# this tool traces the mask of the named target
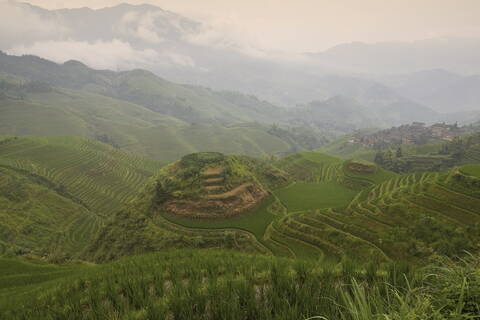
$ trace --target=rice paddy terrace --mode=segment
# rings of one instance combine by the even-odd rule
[[[346,161],[316,153],[301,153],[282,159],[276,164],[290,179],[289,185],[272,189],[270,197],[261,207],[242,217],[207,221],[163,214],[162,219],[191,230],[196,229],[208,234],[208,229],[219,230],[226,228],[249,232],[265,251],[278,255],[295,257],[339,259],[346,255],[360,259],[364,261],[373,257],[378,261],[395,260],[419,261],[435,252],[450,255],[458,254],[463,250],[478,250],[480,214],[480,196],[476,182],[477,166],[469,166],[443,173],[422,173],[397,175],[363,161]],[[445,234],[451,240],[445,242]]]
[[[320,209],[290,214],[275,223],[278,238],[284,236],[294,238],[319,248],[330,255],[339,257],[345,254],[362,258],[375,256],[381,259],[409,260],[414,261],[425,257],[434,252],[453,256],[464,250],[477,251],[480,237],[480,179],[464,175],[457,168],[448,173],[424,173],[404,175],[384,182],[360,192],[345,209]]]
[[[103,144],[79,138],[25,138],[6,138],[0,142],[0,166],[17,174],[45,179],[56,192],[70,200],[69,205],[82,207],[77,216],[71,215],[62,226],[53,226],[72,238],[69,251],[87,250],[83,258],[99,261],[111,260],[124,255],[173,248],[226,248],[249,252],[289,257],[340,260],[345,254],[365,261],[373,257],[378,261],[397,260],[420,261],[434,253],[453,255],[465,250],[478,251],[480,214],[479,168],[473,164],[442,173],[421,173],[398,175],[364,161],[348,161],[314,152],[295,154],[276,161],[261,160],[247,157],[207,153],[194,154],[163,168],[158,162],[123,152]],[[0,251],[4,253],[9,243],[4,235],[0,242]],[[105,222],[105,216],[114,218]]]
[[[228,228],[232,230],[238,229],[250,233],[259,244],[268,252],[278,255],[294,257],[305,257],[316,258],[324,256],[324,252],[321,248],[287,234],[280,234],[277,229],[283,218],[291,215],[291,213],[320,208],[345,207],[355,196],[360,190],[394,175],[375,167],[375,172],[366,173],[354,171],[349,168],[354,162],[346,163],[337,158],[315,153],[302,153],[282,159],[277,165],[278,169],[277,176],[286,177],[288,185],[275,183],[263,188],[270,191],[270,197],[259,207],[240,216],[229,219],[213,219],[208,220],[190,219],[176,215],[163,212],[162,216],[171,222],[187,228],[198,228],[202,230]],[[210,177],[208,182],[215,183],[213,190],[219,190],[220,186],[218,184],[222,178]],[[264,177],[255,180],[264,182],[269,180]],[[214,167],[210,171],[219,171],[218,167]]]
[[[122,205],[134,199],[147,180],[162,166],[159,162],[124,152],[102,143],[77,137],[50,137],[46,138],[28,137],[15,137],[0,139],[0,165],[22,170],[41,176],[60,186],[79,199],[90,209],[100,215],[107,216],[120,209]]]
[[[118,218],[116,223],[107,229],[112,230],[125,230],[116,232],[105,232],[105,238],[96,244],[92,256],[99,260],[110,259],[116,256],[132,252],[118,244],[107,246],[111,251],[107,254],[102,248],[104,243],[118,243],[118,239],[126,230],[121,225],[125,220],[141,216],[145,224],[137,229],[153,230],[159,235],[163,242],[173,246],[220,247],[228,247],[250,252],[257,252],[292,257],[320,258],[326,256],[332,256],[324,248],[291,233],[285,232],[286,220],[298,213],[316,209],[339,208],[346,208],[359,192],[396,175],[372,165],[349,161],[345,162],[339,159],[316,153],[304,153],[282,159],[276,166],[266,162],[249,158],[228,157],[217,154],[196,154],[188,157],[163,169],[156,183],[148,188],[142,200]],[[225,199],[224,194],[240,195],[237,190],[247,183],[255,183],[263,190],[268,190],[270,195],[264,200],[264,193],[257,193],[262,200],[261,204],[238,214],[206,214],[212,210],[198,211],[200,207],[196,204],[190,206],[189,214],[184,214],[178,210],[172,210],[172,206],[179,203],[199,201],[203,203],[212,197]],[[156,245],[148,234],[130,233],[127,238],[148,247]],[[199,164],[198,156],[208,158],[212,156],[220,157],[223,165],[219,166],[218,159],[203,159],[207,164]],[[196,167],[194,171],[184,163],[192,160]],[[120,247],[118,252],[111,252],[114,247]],[[236,173],[232,175],[223,175],[226,171]],[[361,171],[358,167],[367,168],[367,172]],[[226,208],[222,204],[220,212]],[[151,203],[155,204],[153,211]]]
[[[79,257],[95,237],[103,224],[104,220],[133,199],[143,187],[147,180],[161,167],[159,163],[117,150],[107,145],[80,138],[64,137],[39,138],[27,137],[18,138],[12,137],[0,139],[0,240],[0,254],[7,252],[17,254],[31,254],[48,257],[54,259],[65,257]]]
[[[58,189],[49,181],[37,176],[17,170],[0,166],[0,255],[9,253],[18,255],[31,254],[39,256],[46,256],[53,260],[69,257],[78,257],[98,230],[100,226],[101,219],[95,214],[86,208],[80,200],[62,190]]]
[[[158,204],[160,204],[162,211],[173,215],[197,218],[208,218],[229,217],[237,215],[256,207],[264,200],[268,193],[264,187],[257,180],[254,174],[249,172],[252,168],[247,158],[232,156],[225,156],[219,153],[196,153],[184,157],[179,161],[164,169],[158,180],[156,188]],[[275,172],[271,169],[270,173],[273,177]]]

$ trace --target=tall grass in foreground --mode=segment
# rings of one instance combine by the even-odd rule
[[[269,257],[245,255],[221,251],[179,251],[126,258],[113,263],[88,269],[81,275],[58,282],[55,288],[44,292],[33,299],[13,298],[0,314],[1,319],[231,319],[300,319],[357,320],[462,319],[479,319],[480,283],[478,260],[471,258],[460,265],[447,261],[427,269],[414,271],[407,267],[393,265],[383,266],[380,271],[374,263],[365,268],[346,262],[342,265],[326,264],[310,261],[297,261]]]

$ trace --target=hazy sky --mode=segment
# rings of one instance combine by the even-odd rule
[[[322,50],[340,43],[356,41],[370,42],[389,41],[408,41],[439,37],[480,37],[480,0],[267,0],[128,0],[124,1],[108,0],[70,0],[66,1],[50,0],[28,0],[26,1],[47,8],[84,7],[96,8],[115,5],[124,2],[135,4],[148,3],[204,21],[228,30],[238,38],[265,49],[297,52]]]

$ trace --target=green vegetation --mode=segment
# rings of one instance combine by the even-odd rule
[[[400,173],[435,171],[444,171],[463,164],[476,163],[480,162],[480,133],[472,134],[458,137],[449,142],[428,144],[416,146],[406,145],[408,146],[395,147],[395,149],[388,149],[376,152],[374,161],[379,165],[387,169]]]
[[[364,269],[348,260],[336,265],[298,260],[283,259],[221,251],[188,251],[182,250],[126,258],[104,265],[59,267],[4,260],[0,260],[0,317],[8,319],[96,319],[100,318],[147,319],[304,319],[312,317],[324,319],[365,320],[379,319],[417,320],[478,319],[480,295],[479,259],[472,257],[459,264],[448,260],[439,260],[423,270],[414,270],[403,265],[370,263]],[[26,282],[30,276],[38,282],[34,285]]]
[[[317,151],[327,154],[346,159],[360,159],[369,161],[373,161],[375,156],[375,151],[368,147],[360,143],[353,142],[353,135],[346,135],[336,139],[318,149]],[[375,132],[375,130],[362,130],[358,133],[367,134]]]
[[[464,250],[478,251],[480,212],[480,200],[478,190],[479,184],[455,170],[448,174],[412,174],[389,180],[361,193],[344,210],[319,210],[291,215],[283,219],[278,226],[279,231],[309,243],[340,257],[345,253],[369,256],[375,252],[380,256],[385,256],[394,259],[420,262],[420,260],[437,253],[452,256],[459,254]],[[358,248],[361,243],[366,250]]]
[[[100,215],[109,215],[118,210],[125,204],[133,200],[148,179],[161,168],[161,164],[153,160],[136,156],[98,142],[74,137],[54,137],[44,138],[22,137],[10,137],[0,142],[0,164],[41,176],[64,189],[70,194],[81,200],[88,208]]]
[[[466,174],[469,175],[479,178],[480,178],[480,165],[478,164],[469,164],[471,165],[466,165],[461,167],[461,171]]]
[[[265,201],[257,208],[239,216],[233,217],[226,219],[212,219],[208,220],[194,219],[188,219],[169,214],[162,214],[165,218],[172,222],[189,228],[212,229],[239,229],[251,232],[261,243],[266,229],[275,217],[275,215],[268,210],[274,199],[271,197]]]
[[[92,93],[75,91],[64,89],[58,89],[45,93],[28,93],[23,100],[3,99],[0,121],[0,135],[23,135],[44,136],[50,135],[77,136],[99,140],[124,150],[142,154],[166,162],[174,161],[186,154],[199,151],[217,151],[225,153],[241,153],[257,156],[287,152],[292,148],[292,142],[284,140],[267,132],[270,127],[259,124],[225,126],[221,125],[188,123],[150,110],[142,106]]]
[[[8,256],[43,257],[42,262],[28,262],[15,259],[0,259],[0,319],[86,319],[109,318],[144,319],[210,319],[226,317],[234,319],[300,319],[314,317],[351,320],[368,319],[478,319],[479,300],[478,258],[470,257],[464,251],[480,252],[480,185],[477,165],[469,165],[442,173],[394,174],[366,161],[344,160],[314,152],[302,153],[271,161],[212,153],[191,154],[162,169],[158,162],[129,154],[104,144],[79,138],[55,137],[44,138],[8,137],[0,141],[0,254]],[[269,195],[259,205],[231,217],[192,218],[165,211],[162,206],[170,200],[191,201],[213,196],[215,200],[235,199],[239,194],[228,189],[247,183],[254,184]],[[100,265],[74,263],[77,258],[98,262],[115,261]],[[52,262],[71,261],[63,266],[44,264],[46,259]],[[108,206],[101,206],[99,200],[110,196]],[[163,251],[155,254],[127,257],[153,251]],[[453,258],[433,262],[440,255]],[[213,251],[206,248],[222,248],[230,251]]]
[[[17,169],[0,166],[0,240],[4,247],[2,255],[33,255],[45,257],[51,261],[61,262],[66,259],[78,257],[86,247],[100,227],[101,218],[86,208],[81,201],[42,177]]]
[[[323,183],[307,183],[299,182],[275,191],[275,194],[287,208],[289,212],[306,211],[304,210],[331,208],[344,206],[350,202],[357,193],[357,191],[347,188],[337,182]]]
[[[146,182],[162,165],[156,161],[143,158],[123,152],[108,145],[80,138],[64,137],[35,138],[31,137],[10,137],[0,140],[0,239],[2,255],[31,255],[44,257],[52,261],[61,261],[82,256],[85,250],[96,237],[106,218],[112,215],[135,198]]]
[[[341,133],[344,128],[328,121],[344,114],[347,129],[371,122],[354,100],[339,97],[286,111],[247,95],[171,83],[142,70],[124,72],[96,71],[74,60],[60,65],[31,56],[13,57],[0,52],[0,185],[0,319],[206,319],[441,320],[480,319],[480,133],[463,136],[444,143],[428,144],[477,130],[439,124],[427,128],[420,122],[367,135],[344,137],[320,149],[343,158],[312,151],[327,143],[323,130]]]
[[[11,307],[11,301],[17,299],[24,301],[22,304],[26,303],[46,290],[54,289],[58,284],[58,280],[63,280],[67,278],[76,276],[85,268],[86,264],[77,264],[61,265],[47,264],[43,261],[35,260],[30,261],[10,258],[11,259],[0,258],[0,310],[5,310]],[[1,316],[3,311],[0,311]]]
[[[320,146],[324,139],[314,131],[287,126],[284,120],[286,111],[254,97],[231,92],[217,92],[205,88],[175,84],[159,78],[147,71],[137,70],[126,72],[117,72],[93,70],[77,62],[70,62],[60,65],[32,56],[15,57],[0,53],[0,99],[2,106],[0,113],[0,135],[17,136],[29,135],[38,136],[60,135],[65,136],[77,136],[100,141],[122,149],[160,160],[165,163],[177,160],[187,154],[204,151],[215,151],[227,154],[243,154],[253,156],[265,156],[299,151]],[[282,124],[272,127],[273,122]]]
[[[153,184],[145,190],[139,201],[130,209],[115,218],[113,223],[106,226],[104,235],[94,245],[88,256],[99,261],[111,259],[122,255],[148,251],[153,248],[176,247],[234,247],[242,251],[270,253],[281,256],[319,258],[336,261],[347,255],[361,260],[376,259],[380,261],[394,260],[421,263],[426,258],[436,254],[451,256],[458,255],[465,251],[478,252],[480,214],[477,209],[480,205],[479,183],[457,170],[442,174],[426,173],[399,176],[364,161],[345,161],[315,153],[301,153],[277,161],[278,170],[270,166],[262,167],[262,162],[216,154],[201,154],[189,156],[164,170],[158,181],[166,181],[184,183],[185,187],[180,184],[165,199],[180,197],[173,204],[186,209],[187,215],[158,206],[158,185]],[[272,196],[258,208],[238,216],[229,218],[213,215],[210,208],[210,217],[194,218],[191,214],[200,208],[204,170],[209,168],[217,170],[221,162],[223,168],[210,179],[243,183],[245,178],[258,182],[272,190]],[[236,173],[233,179],[217,178],[218,174],[224,175],[230,170]],[[279,187],[279,182],[296,181],[287,187]],[[137,225],[134,231],[125,229],[133,224]],[[130,239],[131,244],[124,245],[125,238]],[[182,178],[187,172],[190,177]],[[278,174],[268,174],[269,170]]]
[[[300,153],[275,161],[260,160],[242,156],[228,156],[217,153],[191,154],[159,171],[161,165],[154,161],[130,155],[110,146],[78,138],[51,137],[47,138],[6,138],[0,144],[0,160],[10,177],[2,192],[6,209],[3,214],[8,228],[2,227],[1,249],[3,253],[46,255],[55,259],[77,257],[98,261],[112,260],[121,256],[171,248],[205,248],[210,247],[233,248],[246,252],[340,260],[345,254],[364,259],[374,256],[381,261],[404,260],[419,263],[426,257],[438,254],[453,256],[467,250],[474,252],[478,251],[480,194],[474,165],[442,174],[414,174],[398,176],[369,162],[340,159],[314,152]],[[29,185],[31,180],[56,196],[49,203],[39,198],[34,191],[27,189],[33,200],[24,220],[13,213],[11,178],[16,177],[18,185]],[[41,215],[53,225],[35,228]],[[33,228],[42,234],[29,236],[27,231]],[[69,216],[59,220],[53,219],[60,214]],[[25,188],[15,187],[15,192],[20,194]],[[53,210],[59,207],[64,209],[61,213]],[[148,180],[158,172],[155,180]]]

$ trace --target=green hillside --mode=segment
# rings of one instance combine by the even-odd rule
[[[66,258],[78,257],[89,243],[101,225],[101,218],[96,214],[88,209],[81,200],[68,193],[61,187],[42,177],[20,169],[0,165],[0,247],[0,255],[33,255],[45,257],[53,261],[61,261]]]
[[[101,141],[128,151],[136,152],[166,162],[174,161],[186,154],[201,151],[216,151],[226,153],[235,153],[259,156],[288,152],[297,145],[295,141],[284,139],[269,132],[269,125],[253,124],[232,125],[227,127],[220,124],[192,124],[158,113],[139,105],[93,93],[56,88],[48,88],[41,92],[29,90],[23,93],[22,98],[0,98],[2,106],[0,113],[0,135],[65,136],[78,136]]]
[[[4,138],[0,145],[0,163],[9,175],[40,177],[48,182],[49,191],[67,199],[63,212],[46,211],[42,214],[51,219],[59,214],[68,215],[73,221],[50,226],[61,234],[72,228],[79,228],[84,239],[59,248],[59,252],[70,253],[75,245],[83,250],[82,258],[97,261],[111,260],[126,255],[173,248],[230,248],[245,252],[314,259],[338,260],[347,254],[362,261],[374,256],[381,261],[394,260],[417,262],[436,253],[453,256],[464,251],[477,252],[480,199],[477,167],[472,165],[442,173],[425,173],[397,175],[366,161],[343,160],[316,152],[299,153],[277,160],[263,160],[240,156],[230,156],[217,153],[195,153],[165,167],[156,161],[129,154],[107,145],[82,138],[53,137],[47,138]],[[43,202],[31,191],[33,204],[24,221],[14,214],[15,210],[4,210],[2,214],[11,220],[2,241],[3,251],[16,245],[34,250],[51,250],[57,237],[53,233],[35,245],[26,246],[28,236],[11,236],[12,232],[19,234],[41,214],[35,211]],[[76,206],[84,206],[74,215],[69,215]],[[43,204],[48,208],[53,207],[53,201]],[[8,197],[9,186],[2,192]],[[449,234],[449,241],[445,241],[444,234]],[[10,201],[4,207],[12,208]]]
[[[274,161],[209,152],[191,154],[167,166],[96,141],[69,137],[4,137],[0,145],[0,255],[11,257],[18,255],[43,258],[32,262],[10,258],[0,258],[0,319],[44,319],[53,314],[55,318],[84,319],[109,318],[144,319],[175,318],[201,319],[231,315],[232,319],[291,319],[323,316],[329,319],[369,320],[380,314],[403,319],[419,314],[418,319],[435,312],[440,320],[478,314],[478,260],[463,257],[464,265],[458,266],[451,260],[440,266],[412,271],[415,266],[424,265],[437,255],[455,256],[471,252],[474,256],[480,251],[480,185],[478,165],[468,165],[442,173],[421,173],[398,175],[365,161],[345,160],[315,152],[298,153]],[[228,202],[254,201],[234,214],[215,215],[218,209],[230,211]],[[203,203],[211,200],[220,207],[192,216]],[[119,259],[102,265],[72,263],[72,259],[103,262]],[[170,200],[180,208],[188,201],[187,215],[168,206]],[[45,260],[56,262],[67,261],[64,265],[45,265]],[[161,252],[142,256],[131,256],[153,251]],[[469,290],[457,289],[462,282]],[[365,318],[358,318],[361,309]]]
[[[277,249],[270,246],[263,237],[268,226],[281,208],[275,207],[276,201],[269,194],[269,189],[286,184],[287,179],[282,172],[264,160],[256,159],[243,156],[228,156],[217,153],[196,153],[184,157],[179,161],[163,168],[152,182],[148,184],[136,201],[116,215],[106,226],[90,249],[87,258],[99,261],[108,260],[128,254],[160,250],[171,247],[179,248],[188,247],[221,247],[266,254],[271,254]]]
[[[463,251],[478,252],[479,235],[480,209],[479,184],[476,178],[463,175],[459,170],[455,169],[448,173],[428,173],[404,175],[384,182],[359,193],[346,209],[312,210],[294,214],[282,219],[276,227],[279,232],[306,242],[339,257],[344,254],[367,257],[376,252],[377,255],[397,260],[418,261],[435,253],[455,256]]]
[[[334,140],[318,149],[317,151],[320,152],[347,159],[350,158],[361,159],[370,161],[374,161],[375,152],[370,148],[360,143],[355,143],[351,141],[353,137],[351,135],[347,135]]]
[[[0,231],[1,254],[16,255],[31,254],[55,259],[79,257],[87,246],[92,242],[105,219],[119,210],[126,204],[133,200],[149,178],[163,166],[156,161],[123,152],[108,145],[86,139],[70,137],[53,137],[45,138],[23,137],[7,137],[0,139]]]
[[[126,203],[132,200],[150,177],[162,166],[159,162],[134,155],[95,141],[72,137],[53,137],[45,138],[23,137],[11,137],[0,140],[0,164],[23,170],[44,177],[62,188],[80,200],[91,210],[101,215],[107,216],[118,210]]]
[[[170,246],[179,247],[228,247],[250,252],[258,252],[282,256],[314,258],[328,256],[321,248],[294,237],[282,234],[276,229],[285,218],[291,217],[291,212],[334,207],[345,208],[361,191],[396,175],[383,170],[371,164],[354,164],[368,167],[367,172],[362,172],[350,162],[344,162],[340,159],[317,153],[302,153],[279,160],[274,166],[263,160],[217,155],[200,160],[205,155],[195,154],[165,168],[157,179],[158,183],[149,185],[136,203],[116,216],[105,229],[90,250],[88,257],[100,261],[128,254],[156,250]],[[255,181],[261,185],[256,194],[262,195],[261,188],[271,193],[261,205],[238,215],[232,216],[227,202],[218,202],[212,203],[205,201],[203,188],[213,189],[208,194],[215,196],[221,191],[229,195],[228,200],[237,203],[236,197],[245,198],[234,186],[247,183],[246,181]],[[218,173],[211,177],[206,177],[213,182],[202,186],[205,168],[219,169],[219,163],[223,163],[224,167],[221,172],[234,172],[236,178]],[[204,207],[208,208],[208,215],[201,213]],[[223,210],[227,210],[228,214],[218,214]],[[232,186],[226,187],[229,182]]]
[[[77,61],[69,61],[64,64],[59,64],[34,56],[12,56],[0,52],[0,72],[33,81],[45,83],[51,86],[99,94],[143,106],[157,113],[168,115],[187,122],[227,124],[258,121],[270,123],[279,121],[285,113],[283,109],[251,96],[233,92],[217,92],[206,88],[176,84],[163,79],[146,70],[138,70],[119,72],[92,69]]]
[[[355,141],[354,135],[342,137],[318,149],[318,151],[347,159],[361,159],[375,162],[384,168],[399,173],[407,173],[433,171],[444,171],[460,165],[471,163],[478,163],[480,160],[480,135],[477,126],[463,126],[461,130],[467,133],[457,137],[451,141],[439,141],[438,137],[432,142],[428,140],[420,144],[386,142],[381,139],[377,142],[378,146],[374,145],[367,145],[361,142]],[[393,131],[398,128],[393,128],[388,130]],[[362,132],[356,133],[361,136]]]

